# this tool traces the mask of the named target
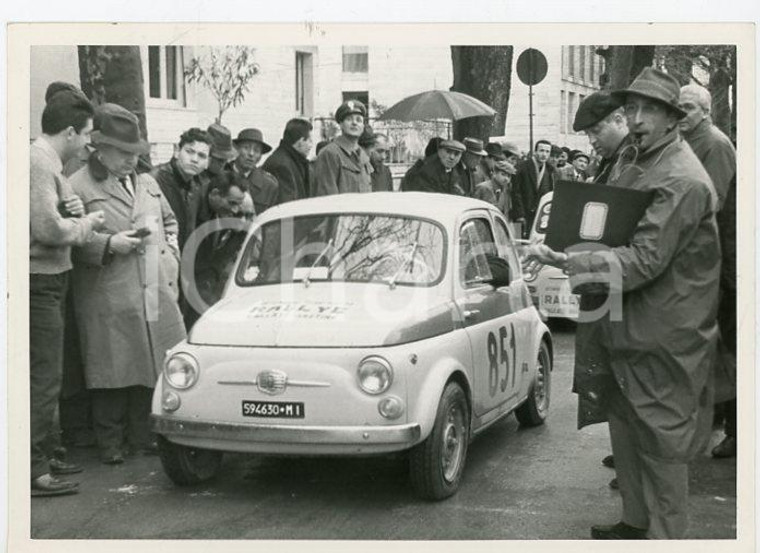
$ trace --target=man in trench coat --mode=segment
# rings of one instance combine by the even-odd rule
[[[612,248],[602,255],[591,252],[556,253],[544,244],[532,247],[526,259],[529,270],[544,262],[563,268],[573,278],[604,275],[614,295],[622,295],[621,316],[611,318],[606,331],[597,338],[607,357],[594,369],[600,374],[607,373],[606,387],[597,386],[595,390],[606,404],[614,457],[623,505],[621,521],[611,526],[592,526],[591,536],[596,539],[680,539],[686,535],[688,494],[688,461],[704,448],[709,437],[712,415],[712,369],[718,336],[716,318],[720,264],[720,254],[714,210],[715,192],[708,176],[689,146],[678,136],[676,125],[685,113],[678,107],[679,85],[673,77],[646,67],[628,89],[612,93],[623,102],[627,123],[638,155],[626,167],[614,185],[653,192],[654,197],[627,246]]]
[[[165,351],[186,337],[177,301],[178,252],[176,219],[158,183],[147,174],[135,174],[137,156],[149,147],[140,137],[136,117],[120,106],[112,104],[99,108],[104,112],[100,130],[93,133],[92,141],[98,149],[85,166],[72,176],[71,184],[89,212],[101,210],[105,213],[106,227],[73,252],[74,268],[72,278],[75,311],[79,328],[87,388],[92,392],[94,427],[103,463],[121,464],[124,454],[151,448],[149,417],[152,392],[161,370]],[[133,233],[139,228],[150,232],[141,238]]]

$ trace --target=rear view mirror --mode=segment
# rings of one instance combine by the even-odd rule
[[[486,281],[489,284],[496,288],[509,285],[511,281],[510,267],[506,260],[496,255],[486,254],[486,257],[492,278]]]

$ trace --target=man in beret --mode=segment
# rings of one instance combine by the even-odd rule
[[[317,157],[315,165],[316,196],[353,192],[370,192],[372,167],[368,156],[359,144],[359,139],[363,132],[367,113],[365,105],[357,100],[348,100],[339,106],[335,114],[335,119],[341,130],[341,135],[324,147]]]
[[[718,312],[718,320],[721,334],[720,361],[726,369],[718,373],[728,386],[728,397],[735,396],[717,405],[716,414],[724,423],[725,438],[712,451],[713,456],[719,458],[735,457],[736,453],[736,399],[735,394],[736,380],[736,151],[729,138],[713,124],[710,116],[712,100],[709,91],[703,87],[694,84],[681,87],[679,105],[686,115],[679,123],[680,133],[689,144],[710,177],[717,193],[717,221],[721,243],[722,260],[721,269],[721,297]],[[715,398],[721,401],[727,398]],[[716,377],[716,386],[719,381]]]
[[[242,176],[247,185],[247,191],[253,203],[253,213],[259,215],[269,208],[277,204],[279,200],[278,186],[277,179],[267,171],[257,166],[263,155],[271,151],[272,147],[264,141],[262,132],[255,128],[247,128],[240,131],[233,144],[237,152],[237,156],[234,161],[229,164],[227,168]],[[250,206],[244,204],[244,212],[250,212]]]
[[[678,105],[680,87],[675,78],[653,68],[645,68],[628,88],[611,94],[622,103],[635,152],[612,185],[652,192],[653,199],[627,245],[600,251],[555,252],[544,244],[532,246],[526,257],[526,268],[533,271],[543,262],[562,268],[574,280],[591,278],[608,283],[611,294],[623,304],[614,318],[610,312],[605,331],[594,338],[599,356],[596,369],[598,385],[592,389],[575,382],[579,396],[579,426],[583,426],[583,407],[593,401],[608,418],[613,452],[623,507],[619,523],[592,527],[591,536],[595,539],[681,539],[686,537],[688,498],[688,462],[704,449],[711,432],[713,388],[711,376],[718,335],[716,320],[720,254],[714,210],[715,194],[710,178],[687,143],[679,137],[676,127],[685,114]]]
[[[584,132],[587,136],[596,153],[602,158],[593,182],[601,184],[607,183],[610,178],[617,180],[621,169],[619,160],[622,154],[632,143],[622,106],[619,100],[606,92],[596,92],[586,98],[581,104],[575,116],[573,126],[574,132]],[[617,170],[613,170],[617,163]]]
[[[417,169],[412,168],[407,173],[402,184],[402,191],[416,191],[464,195],[464,190],[461,183],[461,177],[457,167],[466,148],[461,142],[454,140],[442,140],[439,144],[436,154],[426,157],[421,166]]]

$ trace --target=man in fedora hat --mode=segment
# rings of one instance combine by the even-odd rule
[[[368,156],[359,144],[359,139],[364,131],[367,110],[363,103],[357,100],[348,100],[339,106],[335,113],[335,120],[340,127],[342,133],[320,151],[315,164],[315,179],[316,187],[315,196],[351,192],[372,192],[371,179],[372,167]]]
[[[237,153],[233,146],[231,133],[228,128],[218,123],[212,123],[206,130],[211,140],[208,166],[206,170],[209,178],[219,174],[224,170],[225,165],[235,158]]]
[[[462,140],[465,148],[459,168],[462,185],[466,195],[471,195],[474,191],[476,185],[489,179],[488,168],[484,161],[489,156],[483,146],[483,141],[475,138],[467,137]]]
[[[299,199],[311,197],[311,175],[308,157],[313,145],[312,134],[313,126],[307,119],[295,118],[287,122],[279,145],[263,164],[263,169],[269,172],[277,179],[278,187],[278,204]]]
[[[246,184],[248,193],[252,200],[254,212],[257,216],[278,203],[278,181],[272,174],[257,166],[262,156],[272,150],[271,146],[264,141],[262,132],[255,128],[245,128],[239,132],[238,137],[232,142],[237,153],[235,160],[228,164],[227,169],[231,170],[241,176]]]
[[[179,232],[178,236],[180,251],[184,250],[185,243],[196,227],[201,195],[201,190],[207,178],[204,174],[209,164],[210,149],[212,144],[212,138],[207,132],[194,126],[182,133],[171,160],[156,167],[151,174],[158,183],[169,204],[176,215]]]
[[[461,183],[461,175],[457,168],[466,149],[463,143],[451,139],[440,141],[436,153],[425,158],[421,166],[417,168],[413,167],[407,172],[402,183],[402,191],[416,191],[464,195],[464,190]]]
[[[571,277],[598,277],[609,284],[612,295],[621,295],[622,309],[614,321],[612,315],[606,332],[596,337],[601,354],[598,370],[607,372],[605,387],[596,389],[609,421],[611,440],[623,506],[621,521],[613,525],[592,527],[591,534],[594,539],[680,539],[686,537],[688,496],[688,461],[704,449],[711,431],[713,386],[711,376],[718,335],[716,316],[720,262],[720,252],[714,214],[715,194],[710,179],[689,146],[678,136],[677,125],[686,113],[678,106],[679,84],[673,77],[652,68],[645,68],[628,88],[611,93],[622,103],[636,152],[613,185],[652,192],[653,199],[627,245],[602,252],[554,252],[545,245],[532,246],[525,260],[529,271],[544,262],[563,268]],[[579,397],[589,390],[578,389]]]
[[[101,107],[101,127],[91,135],[96,149],[86,165],[71,177],[72,186],[82,199],[87,212],[104,210],[107,225],[87,242],[75,249],[72,281],[74,306],[80,333],[86,383],[92,397],[93,423],[102,461],[107,464],[122,464],[125,455],[140,451],[155,452],[155,445],[150,434],[149,417],[152,392],[167,349],[186,337],[177,300],[177,279],[179,270],[178,229],[176,218],[158,183],[149,175],[135,173],[139,155],[149,152],[149,144],[141,138],[136,116],[117,104],[106,104]]]

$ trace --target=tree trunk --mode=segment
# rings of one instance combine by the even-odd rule
[[[729,86],[732,84],[730,75],[724,67],[719,67],[710,75],[709,88],[712,98],[711,114],[713,123],[723,132],[731,138],[731,108],[729,100]]]
[[[643,68],[651,66],[654,58],[655,46],[636,46],[616,45],[597,52],[605,58],[605,72],[600,78],[603,89],[614,90],[620,90],[628,87]]]
[[[78,53],[81,85],[84,93],[97,105],[108,102],[120,105],[138,116],[141,136],[147,140],[147,133],[144,82],[140,50],[138,46],[78,46]],[[150,165],[150,156],[141,157],[141,163]]]
[[[450,90],[468,94],[487,104],[498,112],[494,117],[478,117],[459,120],[454,123],[454,138],[460,140],[466,136],[480,139],[487,143],[490,136],[499,136],[504,135],[510,96],[513,50],[513,46],[451,46],[453,73],[453,85]]]

